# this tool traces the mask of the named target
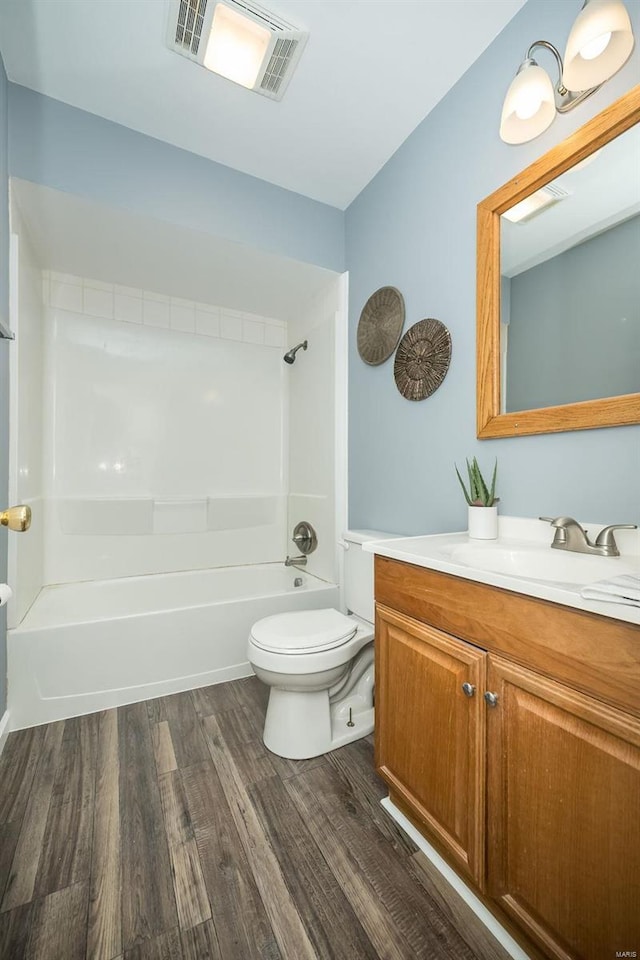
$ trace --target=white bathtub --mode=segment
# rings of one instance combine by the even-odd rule
[[[281,564],[257,565],[50,586],[43,589],[19,627],[8,632],[8,694],[12,730],[250,675],[252,671],[246,657],[246,643],[251,625],[262,617],[286,611],[338,606],[338,587]],[[295,578],[302,578],[302,586],[294,587]]]

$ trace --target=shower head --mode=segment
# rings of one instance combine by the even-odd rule
[[[295,360],[296,354],[299,349],[307,350],[308,343],[307,339],[297,345],[286,353],[283,358],[286,364],[293,364]]]

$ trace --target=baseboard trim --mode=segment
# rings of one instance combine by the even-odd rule
[[[394,803],[387,797],[381,800],[381,805],[389,815],[413,841],[464,901],[510,956],[516,960],[530,960],[529,956],[482,903],[474,893]]]
[[[8,736],[11,731],[10,722],[10,715],[8,710],[6,710],[0,720],[0,755],[1,755]]]

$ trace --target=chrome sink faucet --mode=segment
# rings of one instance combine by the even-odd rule
[[[617,529],[637,529],[636,524],[615,524],[604,527],[600,532],[594,543],[589,539],[588,533],[574,518],[561,516],[557,518],[542,517],[538,519],[548,522],[556,529],[551,548],[607,557],[616,557],[621,555],[616,543],[613,531]]]

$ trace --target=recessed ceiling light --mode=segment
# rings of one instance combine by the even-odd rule
[[[306,42],[308,34],[254,3],[243,0],[173,0],[168,31],[168,40],[170,48],[212,71],[248,89],[275,100],[281,99]]]

